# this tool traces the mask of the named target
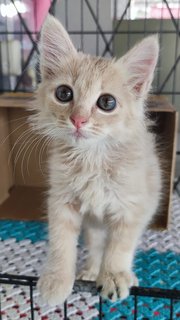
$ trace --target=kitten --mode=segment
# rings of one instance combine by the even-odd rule
[[[49,304],[56,304],[64,302],[71,292],[75,278],[76,268],[77,240],[82,227],[84,231],[86,244],[89,250],[89,256],[87,260],[85,269],[79,274],[81,279],[95,280],[102,296],[112,300],[123,299],[128,296],[130,287],[137,284],[137,280],[132,270],[133,257],[139,237],[156,212],[159,202],[161,187],[161,172],[155,144],[155,137],[149,132],[145,115],[145,103],[151,84],[158,57],[158,43],[157,36],[151,36],[146,38],[129,51],[125,56],[117,60],[110,60],[99,57],[93,57],[76,51],[64,27],[54,18],[49,15],[43,27],[41,37],[41,58],[40,63],[42,78],[42,82],[37,93],[37,107],[36,124],[39,131],[50,139],[53,144],[49,161],[49,187],[48,206],[49,232],[49,250],[47,262],[38,284],[43,297]]]

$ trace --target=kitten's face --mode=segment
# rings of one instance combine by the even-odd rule
[[[143,44],[141,44],[133,49],[121,59],[117,61],[96,57],[92,57],[76,51],[68,35],[60,23],[52,17],[48,17],[42,32],[41,47],[41,63],[42,81],[38,93],[38,102],[40,106],[39,113],[39,124],[45,133],[56,139],[64,139],[67,143],[75,145],[94,143],[107,139],[120,140],[125,141],[132,134],[137,124],[141,121],[143,116],[142,103],[146,97],[152,78],[157,59],[158,51],[157,41],[154,37],[144,40],[144,55],[142,55]]]
[[[44,96],[46,93],[45,103],[47,108],[46,111],[51,122],[57,133],[57,137],[66,139],[75,143],[86,143],[91,139],[100,140],[108,136],[110,137],[120,133],[120,129],[126,125],[128,126],[128,120],[131,112],[126,112],[128,101],[130,104],[130,98],[124,85],[122,75],[117,69],[112,61],[99,58],[95,58],[81,54],[77,54],[76,58],[65,60],[68,65],[68,69],[59,67],[58,73],[49,80],[44,81],[40,90]]]

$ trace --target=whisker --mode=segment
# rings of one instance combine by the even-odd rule
[[[8,118],[6,122],[9,124],[13,123],[14,122],[19,121],[23,119],[24,119],[28,120],[27,119],[27,116],[25,116],[18,118],[14,119],[10,119]],[[3,125],[4,127],[4,123],[1,123],[0,125],[1,129]],[[27,120],[26,122],[24,122],[24,124],[29,122]]]
[[[51,127],[50,129],[48,128],[55,125],[55,123],[51,122],[53,123],[48,122],[40,125],[35,123],[34,125],[36,126],[32,128],[33,131],[41,135],[46,136],[49,134],[47,133],[53,131]]]
[[[6,136],[4,140],[0,142],[0,145],[4,144],[11,135],[19,129],[27,123],[24,123],[22,124],[16,128]]]
[[[65,125],[67,128],[68,124],[67,126],[67,121],[59,120],[58,120],[57,124],[60,125],[58,124]]]
[[[21,144],[18,149],[14,159],[14,167],[13,174],[15,175],[17,164],[20,157],[24,149],[26,148],[27,144],[29,144],[29,140],[32,139],[32,133],[30,137],[29,135],[29,132],[25,132],[27,133],[22,136],[21,135],[21,139],[25,138],[23,146],[22,144]],[[13,147],[14,150],[16,144],[17,147],[17,142]],[[13,151],[12,149],[11,151],[11,157],[13,153]],[[9,159],[10,161],[10,158]]]
[[[23,156],[23,158],[21,164],[21,169],[22,169],[25,167],[23,166],[26,155],[27,154],[29,149],[31,148],[31,149],[28,156],[26,163],[27,172],[30,177],[29,166],[29,164],[30,158],[35,147],[35,155],[36,157],[37,149],[40,143],[44,138],[45,137],[36,136],[31,142],[25,152]],[[23,174],[23,170],[21,170],[22,172]],[[34,143],[34,147],[33,145]],[[24,151],[24,148],[23,149]],[[22,153],[22,150],[21,151]],[[41,168],[40,169],[41,171]]]
[[[102,131],[100,129],[96,128],[86,128],[86,132],[87,132],[97,135],[98,133],[102,133]]]
[[[48,141],[52,141],[54,139],[52,137],[46,136],[43,135],[39,141],[36,145],[35,152],[35,157],[37,154],[37,152],[39,145],[44,138],[46,142],[47,139]],[[39,163],[39,167],[41,171],[42,175],[44,175],[44,173],[41,167],[41,162],[42,161],[38,160]],[[38,159],[39,159],[39,153],[38,155]],[[50,131],[51,133],[51,128]],[[41,153],[41,148],[40,151]],[[43,143],[44,145],[44,142]],[[41,147],[42,149],[42,146]]]
[[[26,149],[23,155],[23,157],[21,163],[21,171],[23,172],[25,158],[27,153],[28,153],[29,149],[31,148],[31,149],[28,156],[26,163],[27,172],[30,177],[29,167],[29,163],[30,157],[34,149],[34,148],[39,141],[39,137],[34,137],[34,138]],[[34,143],[34,147],[33,145]]]
[[[21,163],[21,172],[24,183],[25,183],[24,168],[24,161],[27,153],[32,144],[33,144],[34,140],[29,144],[28,142],[28,147],[26,148],[27,145],[25,145],[24,149],[23,147],[23,152],[25,149],[25,151],[22,158]],[[22,150],[21,153],[22,155]]]
[[[39,141],[36,145],[35,151],[35,155],[37,158],[37,154],[38,148],[40,144],[43,139],[48,138],[43,136],[45,135],[41,136]],[[39,152],[38,155],[39,157]]]
[[[44,139],[49,139],[46,137],[42,136],[38,143],[36,144],[35,155],[37,154],[37,151],[40,144]],[[39,152],[38,155],[38,162],[40,170],[42,174],[43,175],[44,175],[43,171],[41,167],[41,163],[39,161]]]
[[[47,141],[46,145],[43,147],[47,149],[45,150],[48,150],[52,144],[53,139],[50,137]],[[43,151],[44,153],[44,150]],[[47,164],[47,161],[46,162]]]
[[[51,129],[53,128],[47,129],[46,127],[46,130],[44,132],[44,136],[51,136],[52,137],[53,135],[55,139],[57,137],[56,128],[54,129],[55,128]]]
[[[26,137],[27,133],[28,135],[31,130],[29,127],[27,130],[25,130],[15,142],[9,154],[8,161],[8,165],[10,162],[10,160],[12,156],[14,149],[16,146],[23,138],[25,135]]]
[[[22,153],[27,146],[27,142],[29,144],[30,139],[32,139],[33,135],[32,133],[30,137],[29,135],[29,131],[28,134],[28,135],[24,141],[23,147],[21,144],[20,146],[15,157],[14,162],[14,175],[15,173],[17,164],[20,157]],[[22,170],[22,166],[21,167],[21,171],[23,179],[24,182],[24,175]],[[24,134],[23,139],[25,136]],[[27,136],[27,131],[26,134]],[[22,162],[20,163],[22,164]],[[29,149],[29,146],[28,147]]]
[[[41,169],[42,160],[42,157],[45,149],[48,144],[47,141],[48,143],[50,138],[48,139],[47,137],[48,140],[45,139],[41,147],[39,155],[39,165]],[[42,171],[41,171],[44,176],[44,174],[43,169]]]
[[[28,123],[28,116],[24,116],[17,118],[8,120],[9,124],[10,123],[18,121],[25,119],[27,120],[26,123]]]

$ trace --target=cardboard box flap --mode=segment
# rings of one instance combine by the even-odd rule
[[[29,104],[29,106],[30,106],[34,99],[34,94],[32,93],[4,93],[0,95],[0,107],[9,108],[27,108]]]
[[[150,95],[147,101],[147,105],[148,111],[163,112],[176,112],[175,108],[172,106],[166,97],[159,95]]]

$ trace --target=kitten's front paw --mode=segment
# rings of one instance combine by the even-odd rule
[[[138,281],[136,277],[133,273],[129,272],[121,272],[114,274],[110,272],[104,271],[99,274],[96,284],[97,284],[97,288],[103,298],[109,299],[113,301],[115,301],[118,299],[122,299],[120,300],[127,298],[129,294],[129,290],[131,286],[136,286],[138,285]]]
[[[93,264],[87,264],[79,273],[77,276],[78,281],[79,280],[83,280],[96,281],[97,277],[99,273],[99,267],[97,265]]]
[[[78,281],[79,280],[83,280],[96,281],[99,271],[99,269],[92,266],[91,267],[83,269],[77,276]]]
[[[55,273],[52,272],[42,274],[37,284],[38,289],[40,292],[42,299],[47,303],[52,306],[63,303],[71,293],[72,291],[74,281],[71,277],[65,276],[63,273],[62,276],[59,272]]]

